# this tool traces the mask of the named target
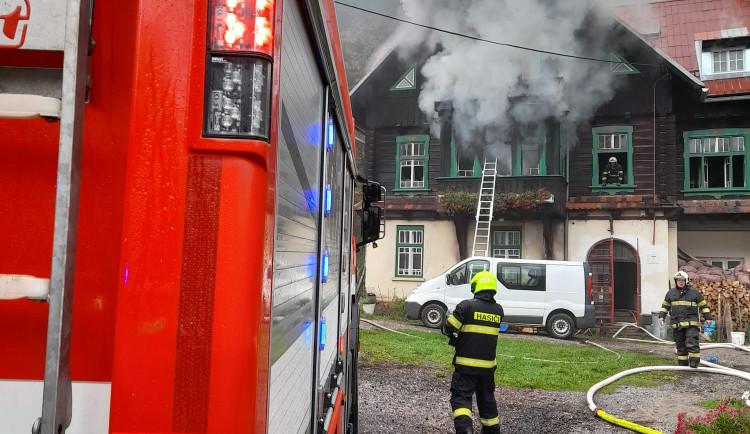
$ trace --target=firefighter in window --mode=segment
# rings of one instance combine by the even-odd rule
[[[609,158],[608,163],[602,173],[602,177],[601,179],[602,185],[614,184],[618,186],[622,183],[624,173],[621,165],[617,161],[616,157],[613,156]]]

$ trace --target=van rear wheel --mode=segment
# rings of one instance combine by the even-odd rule
[[[446,310],[441,305],[434,303],[430,303],[423,308],[421,313],[420,318],[424,325],[429,328],[441,328],[445,321],[446,315]]]
[[[575,329],[575,324],[573,318],[569,315],[565,313],[555,313],[548,318],[546,328],[548,332],[552,337],[560,339],[567,339],[573,336]]]

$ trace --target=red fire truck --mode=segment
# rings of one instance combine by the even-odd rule
[[[382,188],[359,177],[353,159],[354,132],[332,0],[139,0],[0,0],[0,325],[0,432],[49,434],[158,433],[356,433],[358,312],[355,292],[354,190],[363,183],[363,230],[359,245],[380,238]]]

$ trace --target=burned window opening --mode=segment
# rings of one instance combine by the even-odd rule
[[[747,132],[741,129],[739,134],[730,134],[735,130],[712,130],[704,133],[711,135],[706,137],[695,137],[703,132],[686,132],[686,143],[687,159],[686,164],[685,185],[686,189],[724,189],[745,188],[747,184],[747,159],[745,143]],[[722,132],[732,135],[718,136]]]

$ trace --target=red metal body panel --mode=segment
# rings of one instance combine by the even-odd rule
[[[98,45],[90,59],[93,89],[86,113],[83,150],[81,198],[71,351],[71,376],[74,381],[109,381],[111,377],[112,346],[119,257],[128,121],[126,114],[129,109],[132,42],[130,26],[134,24],[132,5],[111,1],[97,2],[94,36]],[[0,225],[0,273],[33,275],[49,278],[51,265],[58,136],[60,126],[43,121],[0,120],[2,143],[0,149]],[[0,365],[0,378],[41,380],[43,376],[48,304],[16,300],[0,302],[0,347],[7,356]],[[59,66],[61,54],[18,53],[3,49],[2,65]]]
[[[275,148],[262,141],[202,138],[207,1],[153,1],[140,3],[130,146],[123,249],[119,275],[129,277],[120,283],[116,329],[110,428],[112,432],[171,432],[248,433],[265,431],[270,319],[270,302],[275,178],[268,173],[275,163]],[[208,312],[191,312],[180,301],[181,291],[199,291],[194,281],[211,284]],[[212,258],[186,258],[188,245],[215,238],[216,255]],[[201,202],[212,200],[214,192],[219,201],[218,211],[207,220]],[[214,177],[208,163],[193,170],[187,160],[214,161],[221,176]],[[276,118],[278,87],[278,68],[274,68],[272,120]],[[277,17],[274,63],[278,65],[281,23]],[[272,121],[271,144],[276,143],[276,124]],[[212,223],[218,228],[215,235],[205,234]],[[197,189],[196,198],[185,198],[190,189]],[[277,2],[276,17],[281,16],[281,3]]]
[[[93,32],[96,44],[91,61],[91,99],[86,109],[71,358],[72,380],[111,382],[110,432],[115,433],[260,433],[266,431],[267,414],[278,125],[283,0],[276,0],[270,141],[202,138],[208,0],[143,0],[136,2],[101,0],[96,3]],[[0,198],[0,273],[50,277],[59,125],[41,121],[0,120]],[[43,379],[48,304],[18,300],[0,302],[0,349],[14,356],[0,361],[0,379]],[[323,0],[344,112],[351,113],[332,0]],[[22,53],[0,59],[0,65],[59,66],[60,54]],[[340,390],[341,399],[336,403],[334,433],[343,430],[339,423],[344,391]],[[354,119],[347,117],[349,136],[354,144]]]

